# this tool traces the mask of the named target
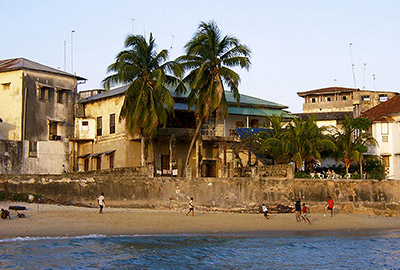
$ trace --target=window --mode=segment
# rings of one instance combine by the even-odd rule
[[[331,102],[331,97],[327,97],[326,100],[327,102]]]
[[[115,132],[115,114],[110,114],[110,134],[114,134]]]
[[[99,156],[95,158],[96,162],[96,170],[101,170],[101,157]]]
[[[311,102],[314,103],[316,103],[316,98],[311,98]]]
[[[370,96],[363,96],[361,97],[362,101],[370,101]]]
[[[2,89],[5,90],[9,90],[10,88],[10,84],[12,83],[9,82],[7,83],[2,83],[1,86],[2,84]]]
[[[89,122],[87,121],[82,121],[82,130],[89,130]]]
[[[381,134],[384,135],[388,135],[389,133],[389,123],[385,122],[382,122],[381,125]]]
[[[342,96],[342,101],[346,101],[347,100],[347,96]]]
[[[114,168],[114,162],[115,156],[115,152],[113,152],[109,154],[109,167],[110,169]]]
[[[97,117],[97,136],[101,136],[102,134],[102,117]]]
[[[54,100],[54,89],[52,88],[48,88],[48,100],[49,102],[53,102]]]
[[[85,158],[84,161],[84,171],[89,171],[89,158]]]
[[[53,121],[50,121],[49,124],[49,140],[61,140],[61,135],[60,137],[57,133],[58,130],[57,125],[58,127],[57,122]]]
[[[379,95],[379,100],[380,102],[384,102],[388,100],[388,98],[386,94],[383,94]]]
[[[58,91],[56,92],[57,96],[57,103],[63,103],[63,98],[64,92],[62,91]]]
[[[37,157],[37,141],[29,141],[29,157]]]
[[[44,87],[41,87],[39,90],[39,100],[45,100],[46,90]]]

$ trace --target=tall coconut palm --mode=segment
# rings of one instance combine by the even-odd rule
[[[368,146],[377,144],[376,140],[372,136],[369,131],[371,124],[369,120],[365,118],[352,119],[347,117],[341,122],[341,128],[337,129],[334,136],[336,143],[337,151],[335,152],[335,156],[337,160],[341,160],[345,163],[346,173],[347,175],[349,172],[349,168],[352,163],[361,161],[363,153],[366,153],[368,150]]]
[[[316,161],[321,161],[321,152],[324,150],[334,149],[335,145],[332,139],[329,135],[324,134],[325,128],[316,126],[314,117],[311,117],[305,121],[299,118],[293,118],[293,122],[288,125],[282,137],[284,151],[291,157],[292,161],[296,163],[296,167],[298,171],[304,163],[312,164]]]
[[[190,108],[195,106],[195,114],[198,120],[194,136],[189,147],[188,153],[185,164],[188,165],[190,156],[196,139],[199,133],[202,123],[210,117],[215,114],[217,120],[226,117],[228,108],[224,90],[224,84],[228,87],[238,102],[240,98],[238,88],[240,81],[240,76],[230,68],[240,66],[248,70],[250,66],[250,50],[247,46],[240,44],[239,40],[232,36],[223,36],[220,30],[215,22],[201,22],[197,31],[189,42],[184,46],[186,54],[176,59],[188,73],[184,80],[190,87],[190,92],[188,96],[188,104]]]
[[[124,102],[120,114],[120,119],[125,119],[127,131],[132,134],[136,134],[148,139],[152,142],[152,138],[156,135],[157,127],[161,124],[165,126],[167,123],[169,113],[173,113],[174,104],[174,100],[167,88],[168,84],[178,84],[178,79],[174,76],[168,75],[167,72],[180,76],[183,70],[175,62],[171,61],[167,62],[168,55],[168,51],[164,49],[157,53],[155,41],[151,33],[148,42],[142,35],[129,35],[125,41],[125,50],[121,51],[116,57],[116,61],[107,67],[107,73],[114,73],[103,79],[103,84],[107,90],[113,85],[124,84],[129,84],[128,88],[126,92]],[[145,154],[145,158],[142,154],[142,165],[147,158],[147,154]]]

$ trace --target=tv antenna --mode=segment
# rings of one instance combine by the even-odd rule
[[[351,42],[349,43],[350,55],[351,58],[352,72],[354,84],[354,88],[356,88],[356,81],[354,68],[355,64],[353,63],[352,48],[353,43]]]
[[[366,65],[368,64],[364,63],[363,66],[364,64],[363,77],[363,90],[365,90],[365,77]]]
[[[172,35],[172,37],[170,49],[172,50],[173,49],[174,35]]]
[[[376,82],[376,77],[374,73],[372,76],[373,78],[374,90],[376,90],[376,83],[375,80]]]

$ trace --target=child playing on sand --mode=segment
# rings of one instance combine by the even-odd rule
[[[194,210],[193,197],[190,198],[189,206],[189,210],[186,215],[187,217],[189,213],[192,212],[192,216],[194,216]]]
[[[308,222],[310,225],[311,223],[312,222],[308,219],[307,214],[310,212],[309,207],[306,206],[304,202],[303,205],[302,210],[302,214],[301,216],[305,223]]]
[[[106,205],[104,197],[104,193],[102,192],[100,196],[98,198],[98,204],[100,208],[99,213],[102,214],[103,208]]]
[[[264,217],[267,219],[269,219],[268,213],[268,209],[266,205],[265,204],[265,203],[262,204],[262,208],[264,215]]]
[[[331,197],[329,197],[327,204],[327,206],[326,204],[328,211],[329,209],[331,213],[331,217],[333,217],[333,207],[334,203]]]

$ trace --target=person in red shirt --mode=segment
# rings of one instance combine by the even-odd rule
[[[328,201],[326,207],[327,205],[327,209],[331,211],[331,218],[333,215],[333,211],[334,203],[331,197],[329,197]]]
[[[310,212],[309,207],[306,206],[304,202],[303,205],[302,210],[302,214],[301,216],[305,223],[308,222],[310,225],[311,223],[312,222],[308,219],[307,214]]]

